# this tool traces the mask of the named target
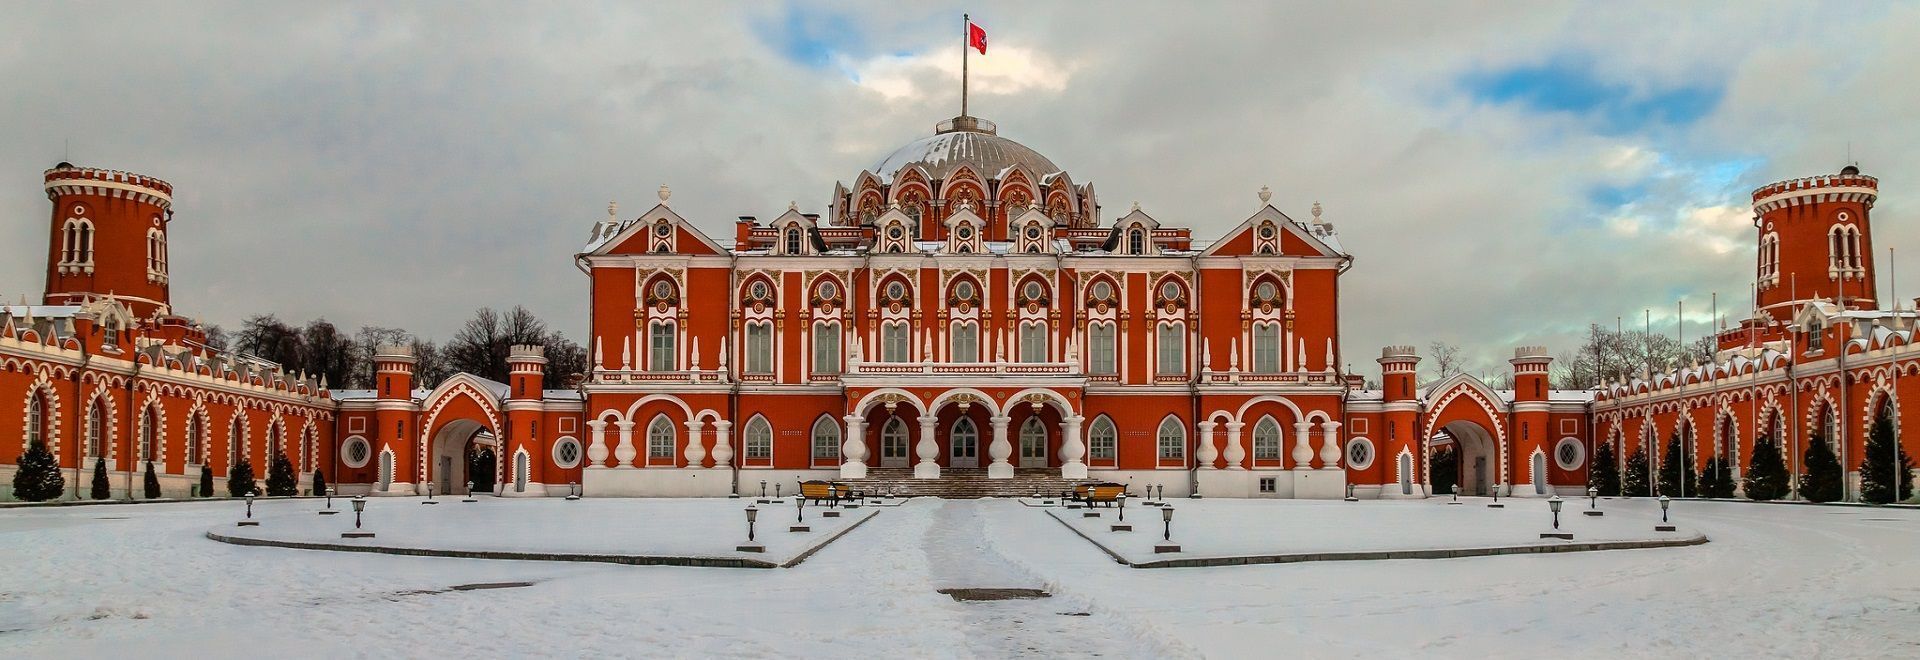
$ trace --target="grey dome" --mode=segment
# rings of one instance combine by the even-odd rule
[[[1061,171],[1053,162],[1036,151],[1010,139],[998,136],[992,123],[968,117],[960,117],[942,123],[937,134],[907,143],[869,169],[877,176],[890,184],[901,171],[914,164],[920,164],[935,179],[944,179],[963,164],[972,165],[981,176],[990,178],[1013,166],[1020,166],[1037,178]]]

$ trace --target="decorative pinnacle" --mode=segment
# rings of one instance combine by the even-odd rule
[[[797,201],[790,201],[789,206],[789,211],[797,211]]]
[[[1140,210],[1140,204],[1137,200],[1132,203],[1132,211],[1136,211],[1136,212]]]
[[[1321,203],[1317,201],[1312,205],[1311,213],[1316,223],[1321,221],[1321,218],[1323,210]]]
[[[1270,201],[1272,194],[1270,187],[1263,185],[1257,195],[1260,201],[1264,204]]]
[[[613,201],[610,201],[607,208],[608,214],[610,219],[613,219],[617,217],[617,202]]]
[[[660,201],[664,204],[670,198],[671,190],[669,186],[663,183],[660,187],[657,194]]]

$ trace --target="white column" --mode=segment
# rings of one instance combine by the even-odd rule
[[[1312,423],[1307,421],[1299,421],[1294,424],[1296,432],[1296,445],[1290,454],[1295,464],[1292,469],[1299,470],[1311,469],[1311,463],[1314,453],[1310,445],[1309,433]]]
[[[1323,436],[1323,444],[1320,451],[1321,469],[1328,470],[1341,470],[1342,451],[1338,442],[1338,431],[1341,426],[1340,422],[1328,420],[1322,424]]]
[[[843,418],[846,424],[842,447],[843,459],[840,469],[840,477],[844,479],[861,479],[867,476],[864,418],[857,415],[848,415]]]
[[[688,468],[701,468],[706,454],[701,437],[701,432],[705,424],[699,420],[688,420],[685,424],[688,430],[688,439],[683,454]]]
[[[1224,458],[1227,464],[1227,470],[1245,470],[1244,462],[1246,458],[1246,451],[1241,444],[1244,422],[1226,422],[1227,436],[1227,445],[1224,451]]]
[[[923,415],[918,418],[920,425],[920,435],[915,447],[915,453],[919,460],[914,467],[914,478],[938,478],[940,474],[940,467],[936,461],[938,453],[938,446],[934,439],[935,428],[938,418],[933,415]]]
[[[730,430],[733,422],[718,419],[715,423],[715,443],[712,451],[713,469],[730,468],[734,453],[730,443]]]
[[[988,451],[991,461],[988,470],[988,477],[992,479],[1005,479],[1014,477],[1014,468],[1008,460],[1013,451],[1008,436],[1008,427],[1012,418],[1002,415],[990,417],[992,436]]]
[[[605,467],[605,462],[610,452],[606,444],[605,432],[606,422],[599,420],[594,420],[586,422],[590,429],[590,443],[587,451],[588,467]]]
[[[1201,469],[1210,470],[1217,469],[1214,464],[1220,454],[1214,443],[1214,431],[1217,424],[1210,420],[1197,423],[1197,448],[1196,452],[1197,466]]]
[[[1088,479],[1087,466],[1082,460],[1087,452],[1081,434],[1082,416],[1073,415],[1065,418],[1062,423],[1062,441],[1059,453],[1062,462],[1061,477],[1067,479]]]
[[[632,468],[636,453],[632,437],[634,422],[628,421],[620,421],[616,423],[618,431],[618,444],[615,450],[616,468]]]

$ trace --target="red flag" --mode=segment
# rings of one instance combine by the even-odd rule
[[[983,28],[970,21],[968,23],[968,46],[977,50],[982,54],[986,54],[987,46],[987,35]]]

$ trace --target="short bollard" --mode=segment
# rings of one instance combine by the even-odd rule
[[[1660,495],[1659,502],[1662,514],[1661,524],[1655,526],[1655,531],[1660,532],[1672,532],[1677,531],[1677,527],[1668,523],[1668,512],[1671,501],[1669,497],[1665,495]]]
[[[1154,550],[1155,554],[1177,553],[1182,551],[1180,545],[1171,541],[1170,534],[1170,527],[1175,508],[1171,506],[1163,506],[1161,509],[1163,517],[1163,541],[1155,545]]]
[[[764,546],[755,540],[755,523],[757,519],[758,509],[751,505],[744,510],[748,525],[748,538],[746,542],[736,546],[736,552],[762,553],[766,552]]]
[[[325,490],[326,502],[326,508],[317,512],[320,515],[334,515],[340,512],[331,509],[331,499],[337,492],[337,488],[330,486]]]
[[[463,503],[474,503],[478,501],[473,496],[473,481],[466,481],[466,496],[462,499]]]
[[[362,515],[367,502],[364,496],[357,496],[352,501],[352,507],[355,513],[355,530],[341,533],[341,538],[375,538],[375,533],[361,530],[362,522]]]
[[[1127,495],[1123,492],[1117,498],[1117,508],[1118,522],[1110,526],[1110,532],[1132,532],[1132,525],[1125,522],[1124,511]]]
[[[796,513],[796,520],[789,530],[790,533],[810,532],[810,527],[804,523],[804,516],[803,512],[805,499],[801,497],[795,497]]]
[[[255,492],[249,491],[245,497],[246,507],[245,519],[237,523],[237,526],[259,526],[259,521],[253,520],[251,514],[253,503],[255,496]]]

